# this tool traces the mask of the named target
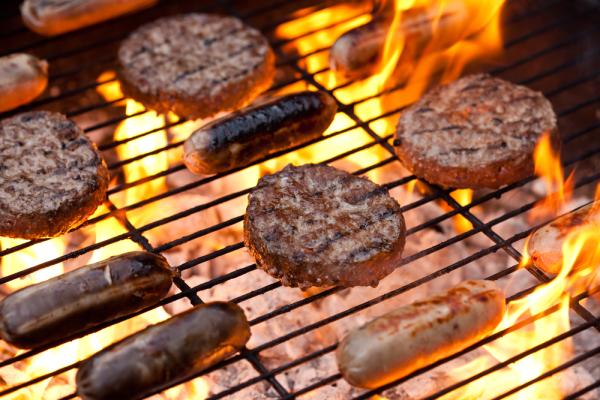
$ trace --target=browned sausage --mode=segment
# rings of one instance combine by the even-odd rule
[[[304,91],[287,95],[238,111],[216,120],[194,132],[186,141],[184,147],[184,161],[189,170],[198,174],[213,174],[237,167],[247,165],[269,154],[289,148],[320,136],[331,123],[338,108],[334,99],[325,92]]]
[[[330,68],[341,76],[351,79],[363,78],[376,72],[383,54],[385,42],[393,16],[394,15],[388,12],[377,15],[373,20],[366,24],[353,29],[340,36],[331,47],[330,54]],[[433,30],[435,15],[435,10],[430,7],[418,7],[404,12],[400,23],[400,27],[396,33],[393,40],[397,42],[404,41],[400,63],[404,60],[414,60],[431,40],[434,34]],[[465,17],[454,8],[447,8],[435,25],[439,31],[436,35],[444,38],[443,43],[437,43],[439,47],[449,46],[456,40],[460,38],[460,30],[455,29],[457,24]],[[449,36],[446,31],[457,33]]]
[[[374,388],[393,381],[469,346],[489,334],[502,320],[505,307],[504,294],[493,281],[465,281],[441,295],[405,306],[379,317],[348,334],[339,345],[336,356],[339,368],[344,378],[352,385],[365,388]]]
[[[0,336],[6,341],[18,347],[29,348],[57,340],[101,323],[135,311],[157,302],[166,295],[172,283],[173,273],[165,259],[161,256],[143,252],[130,252],[97,263],[88,265],[41,283],[24,288],[9,295],[0,304]]]
[[[600,226],[600,200],[581,207],[571,212],[560,217],[541,227],[533,233],[528,243],[528,251],[535,265],[546,272],[553,274],[558,274],[563,266],[563,246],[569,233],[576,229],[583,228],[591,228]],[[590,240],[587,245],[592,246],[598,245]],[[574,267],[581,267],[581,265],[575,265]]]
[[[146,8],[156,4],[158,0],[43,0],[25,0],[21,7],[22,18],[25,25],[37,33],[47,36],[52,36],[78,29],[131,12]]]
[[[39,59],[32,55],[23,53],[16,53],[4,57],[0,57],[0,112],[7,111],[28,103],[37,97],[45,90],[48,81],[47,72],[48,65],[46,61]]]
[[[85,400],[134,399],[155,388],[204,369],[240,350],[250,338],[250,328],[243,312],[236,304],[225,302],[215,302],[198,306],[159,324],[150,327],[108,347],[85,361],[79,370],[76,377],[78,395]]]

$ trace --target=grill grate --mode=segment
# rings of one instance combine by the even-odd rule
[[[55,108],[76,119],[110,109],[123,98],[64,107],[116,78],[97,82],[96,78],[103,70],[114,69],[115,51],[120,41],[136,26],[163,15],[184,11],[222,12],[237,16],[258,27],[269,36],[278,58],[277,69],[289,72],[272,87],[277,90],[302,82],[333,94],[351,83],[344,83],[328,90],[318,78],[327,68],[311,72],[304,65],[307,58],[328,52],[328,46],[303,54],[292,54],[286,49],[300,38],[317,33],[320,29],[304,33],[290,40],[274,37],[275,28],[298,17],[293,11],[307,7],[313,12],[326,9],[332,3],[316,4],[310,1],[290,2],[273,0],[252,8],[244,2],[225,1],[208,4],[189,4],[196,2],[165,1],[146,11],[55,38],[39,38],[21,27],[16,9],[3,15],[1,36],[9,45],[0,51],[3,55],[17,51],[30,51],[51,61],[51,82],[60,82],[60,93],[52,93],[28,105],[26,109]],[[556,106],[566,149],[581,147],[582,141],[598,135],[600,123],[593,111],[598,109],[599,11],[591,5],[574,7],[570,1],[550,1],[506,18],[504,25],[509,36],[504,42],[505,59],[500,66],[489,68],[491,73],[542,90]],[[431,228],[459,214],[473,224],[472,229],[405,257],[400,265],[406,265],[478,235],[485,235],[493,244],[403,286],[265,342],[186,379],[202,375],[242,360],[249,362],[257,372],[255,376],[211,396],[212,400],[222,398],[261,382],[268,382],[281,398],[292,399],[337,381],[342,377],[338,373],[322,378],[308,386],[291,391],[282,384],[280,375],[333,352],[337,345],[326,346],[290,362],[271,368],[265,364],[261,353],[315,330],[416,288],[499,251],[504,251],[515,264],[487,278],[495,280],[514,274],[522,257],[515,245],[529,235],[535,227],[526,229],[507,237],[496,233],[501,224],[532,209],[536,201],[528,202],[488,221],[473,212],[474,207],[489,204],[534,181],[530,178],[478,196],[463,207],[444,189],[427,185],[427,194],[401,207],[404,213],[432,202],[444,202],[448,207],[448,211],[408,230],[408,237]],[[110,200],[112,196],[160,178],[171,176],[186,168],[180,163],[156,174],[127,183],[118,179],[122,167],[180,146],[182,142],[173,142],[168,145],[131,158],[113,162],[109,166],[115,180],[108,192],[107,213],[92,218],[79,229],[84,229],[111,218],[118,219],[125,232],[0,278],[1,285],[120,241],[131,240],[147,251],[164,252],[240,223],[244,216],[236,216],[154,247],[145,234],[153,229],[246,196],[252,187],[237,187],[235,191],[171,215],[137,226],[129,220],[126,213],[228,177],[246,168],[239,168],[177,186],[137,202],[119,207]],[[350,126],[289,150],[271,155],[252,164],[257,164],[361,128],[371,139],[362,145],[322,161],[329,164],[371,148],[381,148],[388,154],[371,165],[353,172],[359,175],[398,163],[390,142],[392,132],[382,136],[372,129],[372,123],[397,115],[404,107],[388,110],[372,119],[362,120],[354,109],[367,101],[394,92],[401,87],[392,87],[372,96],[347,104],[339,103],[339,112],[344,114],[353,122]],[[428,398],[437,398],[527,356],[586,330],[600,330],[600,320],[581,303],[600,288],[571,299],[571,308],[583,321],[568,331],[478,374],[444,388]],[[202,303],[202,292],[251,273],[257,267],[252,263],[193,287],[180,277],[175,282],[179,292],[148,308],[88,330],[85,335],[161,306],[187,298],[192,304]],[[361,393],[356,399],[366,399],[463,355],[510,332],[520,329],[556,311],[556,305],[493,335],[460,352],[381,388]],[[335,287],[269,311],[252,319],[250,323],[253,327],[326,298],[342,289]],[[182,263],[176,267],[183,271],[242,249],[244,243],[236,242]],[[553,374],[600,354],[598,347],[578,355],[568,362],[502,395],[506,397]],[[185,119],[165,122],[164,126],[121,140],[100,144],[100,151],[108,152],[130,142],[185,123]],[[1,390],[0,397],[78,367],[80,363],[75,363]],[[599,146],[568,154],[565,167],[572,168],[600,154]],[[137,115],[145,114],[145,110],[129,116],[106,117],[85,128],[86,133],[92,134]],[[0,361],[1,369],[34,356],[66,341],[62,340]],[[282,285],[277,281],[235,297],[232,301],[242,303],[258,296],[267,296]],[[47,240],[32,240],[0,251],[0,258],[21,251]],[[600,172],[578,177],[575,186],[579,188],[596,184],[600,179]],[[389,190],[415,183],[416,177],[411,175],[384,184]],[[531,265],[526,270],[541,283],[549,281],[549,276]],[[363,7],[358,13],[321,29],[333,29],[369,11]],[[598,380],[567,397],[575,399],[600,386]],[[563,52],[568,53],[561,62],[546,64],[546,58],[559,57]],[[523,1],[507,1],[506,9],[514,11]],[[532,291],[534,286],[511,296],[508,300],[514,300]],[[584,73],[571,74],[586,65]],[[544,44],[540,47],[532,47],[531,41]],[[73,393],[63,399],[77,397]],[[562,99],[557,106],[554,99]]]

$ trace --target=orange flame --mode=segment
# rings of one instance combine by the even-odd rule
[[[126,183],[137,181],[164,171],[169,168],[169,155],[165,150],[151,155],[144,154],[163,148],[168,144],[167,133],[164,127],[166,123],[165,117],[153,111],[147,111],[143,105],[127,97],[124,101],[127,118],[119,124],[114,133],[114,142],[127,141],[115,148],[120,160],[128,160],[141,156],[141,159],[125,164],[123,168]],[[159,307],[146,313],[100,332],[108,345],[115,341],[118,336],[123,337],[135,332],[148,325],[157,323],[170,317],[163,308]],[[166,177],[159,177],[137,185],[123,192],[111,196],[111,200],[119,207],[134,204],[166,190]],[[191,398],[202,399],[208,397],[208,386],[204,378],[198,378],[182,386],[177,386],[164,392],[165,398],[172,399],[180,397],[185,386],[186,394]],[[120,241],[95,251],[92,259],[96,261],[118,254],[139,249],[138,245],[130,241]],[[96,224],[96,241],[102,241],[126,231],[116,218],[109,218]],[[148,217],[161,214],[156,202],[149,205],[126,213],[128,220],[136,226],[149,222]],[[118,82],[115,81],[98,86],[98,92],[108,101],[116,100],[123,96]],[[181,139],[182,131],[191,127],[195,123],[191,122],[178,127],[175,140]],[[114,76],[114,72],[108,71],[100,75],[97,82],[103,82]],[[178,116],[170,115],[171,119],[178,120]],[[113,330],[105,333],[109,329]]]
[[[544,185],[546,196],[542,201],[537,204],[530,214],[531,221],[537,221],[549,217],[558,215],[561,211],[563,206],[569,202],[572,196],[573,188],[573,173],[565,180],[559,154],[554,151],[550,133],[545,133],[536,145],[534,153],[535,168],[535,172],[540,178]]]

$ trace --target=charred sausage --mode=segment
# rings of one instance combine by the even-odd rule
[[[339,75],[351,79],[363,78],[375,73],[382,57],[385,43],[393,17],[393,12],[379,13],[371,22],[353,29],[340,36],[331,47],[330,54],[330,68]],[[424,49],[434,36],[433,26],[436,19],[436,12],[430,7],[418,7],[404,12],[399,27],[395,33],[393,41],[402,41],[404,45],[399,63],[404,59],[414,60]],[[449,35],[445,32],[461,32],[455,28],[464,16],[456,9],[448,8],[435,24],[440,33],[436,34],[437,38],[444,38],[435,47],[444,47],[450,45],[461,36]]]
[[[47,72],[48,65],[46,61],[38,59],[35,56],[23,53],[18,53],[0,57],[0,112],[7,111],[28,103],[37,97],[45,90],[48,81]]]
[[[502,320],[505,307],[504,293],[492,281],[465,281],[441,295],[405,306],[375,319],[352,332],[341,341],[336,354],[339,368],[344,378],[352,385],[365,388],[374,388],[393,381],[469,346],[489,334]]]
[[[156,4],[158,0],[61,0],[25,0],[21,7],[22,18],[25,25],[35,32],[48,37],[75,30],[134,11],[149,7]]]
[[[184,144],[184,161],[189,170],[198,174],[212,174],[249,164],[269,154],[289,148],[320,136],[331,123],[337,110],[337,106],[333,98],[324,92],[304,91],[283,96],[267,102],[238,111],[216,120],[193,133]]]
[[[9,295],[0,304],[0,338],[18,347],[27,348],[39,346],[71,335],[114,318],[130,313],[155,303],[166,295],[172,283],[173,272],[166,261],[162,256],[144,252],[132,252],[110,258],[97,263],[88,265],[41,283],[24,288]]]
[[[206,368],[240,350],[246,343],[250,336],[249,324],[242,310],[236,304],[225,302],[215,302],[198,306],[161,323],[150,327],[108,347],[85,361],[79,370],[76,377],[78,395],[85,400],[137,399],[152,389]]]

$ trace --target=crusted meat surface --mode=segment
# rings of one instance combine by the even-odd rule
[[[273,276],[280,279],[284,285],[305,288],[312,286],[376,286],[380,280],[393,271],[400,261],[405,239],[405,226],[400,206],[388,193],[386,189],[366,179],[323,165],[308,164],[296,167],[288,166],[278,173],[263,177],[249,197],[249,202],[244,222],[245,244],[256,259],[257,265]]]
[[[50,237],[59,235],[78,225],[87,219],[104,199],[109,179],[108,169],[93,144],[76,124],[59,113],[41,111],[23,113],[0,122],[0,236],[30,238]]]
[[[395,144],[397,154],[407,168],[420,177],[432,183],[448,187],[495,188],[524,178],[533,173],[533,152],[536,143],[545,132],[556,133],[556,116],[549,101],[539,92],[484,74],[474,74],[462,78],[448,85],[435,88],[425,95],[402,114],[398,123]]]
[[[274,55],[266,39],[259,31],[244,24],[236,18],[209,14],[185,14],[157,20],[143,26],[130,35],[121,45],[118,55],[119,67],[118,72],[122,88],[126,94],[160,112],[172,111],[183,117],[204,118],[219,112],[238,108],[247,104],[271,85],[274,73]]]

